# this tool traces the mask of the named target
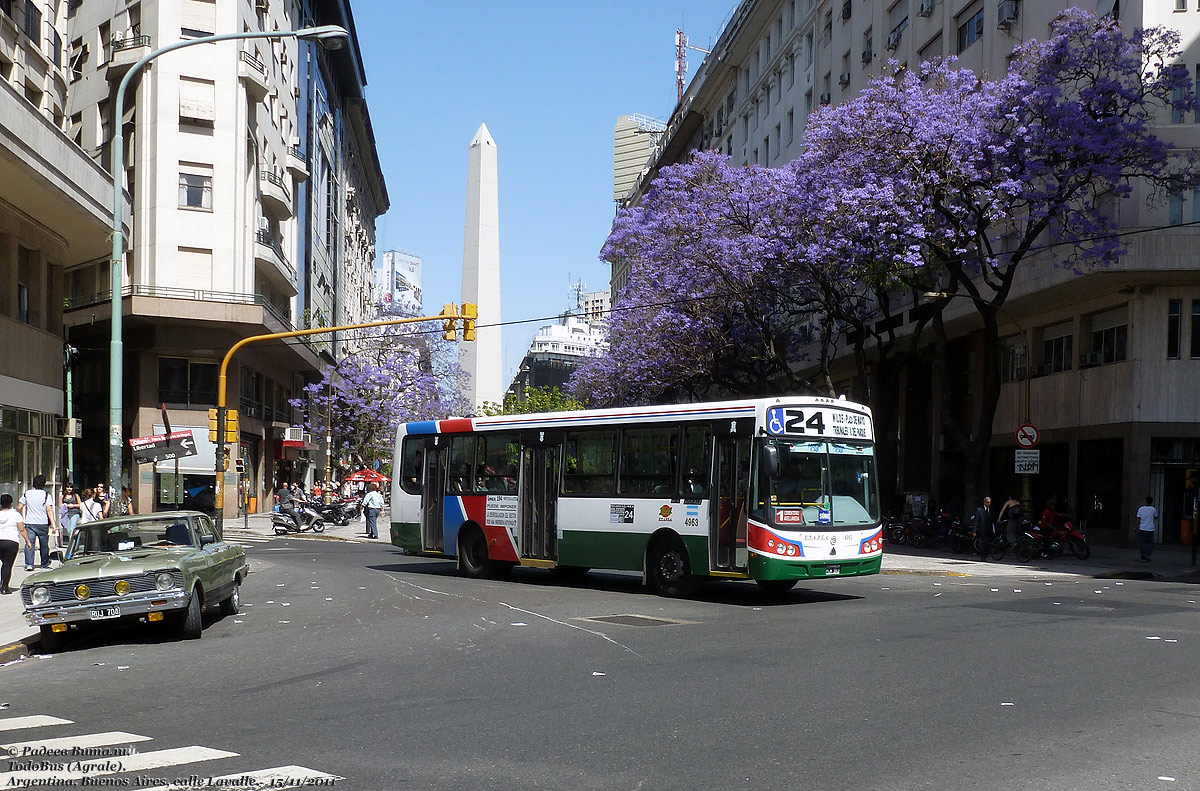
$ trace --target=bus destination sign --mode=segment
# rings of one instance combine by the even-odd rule
[[[800,436],[833,440],[869,442],[874,441],[871,419],[865,414],[835,407],[809,407],[803,408],[776,406],[767,409],[766,418],[767,431],[770,435]]]

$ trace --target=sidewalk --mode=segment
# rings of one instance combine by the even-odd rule
[[[1018,563],[1010,550],[1003,560],[982,562],[972,553],[955,554],[945,547],[920,549],[888,542],[885,546],[882,573],[983,576],[1080,576],[1125,579],[1156,579],[1167,581],[1200,583],[1200,567],[1191,566],[1191,548],[1183,546],[1159,546],[1154,549],[1152,562],[1141,562],[1136,548],[1127,549],[1092,546],[1089,560],[1081,561],[1069,555],[1048,559],[1035,558],[1030,563]]]
[[[36,628],[28,626],[23,616],[23,609],[19,589],[22,582],[31,572],[24,571],[23,552],[19,551],[13,572],[11,586],[15,592],[10,595],[0,595],[0,664],[17,659],[28,654],[28,644],[36,642],[38,632]],[[378,520],[380,539],[373,541],[365,538],[365,521],[361,518],[344,527],[329,524],[323,534],[309,532],[289,535],[289,537],[322,540],[362,541],[373,544],[386,544],[388,540],[387,533],[390,522],[389,512],[386,508]],[[250,515],[247,519],[240,518],[227,520],[224,525],[224,533],[227,540],[237,544],[239,537],[255,539],[274,535],[269,513]],[[58,567],[59,563],[54,561],[53,566]]]

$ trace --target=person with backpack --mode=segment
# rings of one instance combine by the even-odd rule
[[[17,510],[22,514],[27,539],[24,551],[25,571],[33,571],[36,544],[40,549],[40,567],[44,569],[50,568],[50,534],[54,527],[54,504],[51,495],[45,491],[45,475],[38,475],[33,479],[32,486],[21,496]]]

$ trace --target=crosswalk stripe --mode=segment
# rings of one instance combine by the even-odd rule
[[[19,770],[0,774],[0,788],[23,787],[38,784],[69,785],[70,781],[113,774],[153,769],[236,756],[238,753],[197,746],[188,746],[115,757],[81,761],[48,760],[43,762],[61,765],[63,769]]]
[[[141,789],[139,791],[185,791],[198,788],[223,787],[284,789],[305,786],[330,786],[344,778],[299,766],[285,766],[216,777],[197,778],[197,784],[189,785],[174,784]]]
[[[0,731],[7,731],[61,724],[73,724],[73,721],[46,715],[30,715],[26,716],[4,718],[0,719]]]
[[[76,748],[88,748],[148,741],[151,737],[118,731],[111,731],[77,736],[55,738],[0,744],[0,760],[11,758],[37,758],[36,752],[27,753],[26,750],[34,751],[41,749],[57,751],[62,750],[70,751]]]

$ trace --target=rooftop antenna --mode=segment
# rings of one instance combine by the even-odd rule
[[[689,49],[708,54],[712,51],[690,45],[688,38],[685,34],[682,27],[677,28],[675,37],[676,57],[675,67],[677,91],[677,102],[682,102],[688,65],[686,57]]]

